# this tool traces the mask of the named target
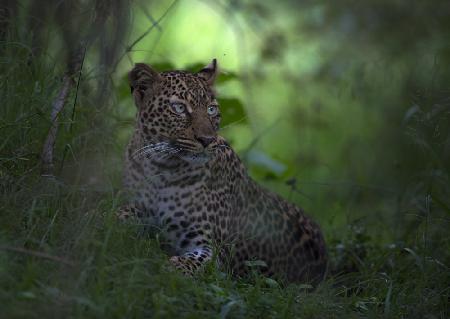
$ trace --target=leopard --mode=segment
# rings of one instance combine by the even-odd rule
[[[126,148],[123,175],[124,190],[129,194],[127,202],[117,211],[118,217],[122,222],[134,220],[157,228],[164,237],[170,264],[187,276],[193,276],[214,260],[233,276],[242,277],[251,273],[258,264],[258,273],[287,282],[309,283],[317,284],[325,278],[328,262],[324,236],[319,226],[298,207],[260,185],[251,177],[243,163],[225,138],[219,135],[221,115],[215,84],[219,71],[217,60],[213,59],[208,65],[196,72],[178,70],[158,71],[144,63],[136,63],[128,75],[131,91],[137,110],[134,131]]]

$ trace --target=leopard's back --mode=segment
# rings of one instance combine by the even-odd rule
[[[217,164],[217,171],[223,172],[213,179],[223,186],[223,180],[228,182],[225,193],[224,202],[231,202],[227,199],[232,198],[231,203],[225,210],[220,211],[218,219],[222,224],[217,233],[221,243],[235,245],[230,249],[231,256],[223,256],[222,259],[232,261],[228,266],[235,274],[244,275],[249,269],[247,261],[263,261],[268,267],[261,266],[260,270],[266,274],[281,277],[289,281],[318,283],[324,277],[327,267],[327,255],[325,242],[319,226],[298,207],[290,203],[280,196],[262,187],[247,175],[245,168],[239,160],[238,156],[230,149],[227,156],[219,156],[224,160],[219,160]]]

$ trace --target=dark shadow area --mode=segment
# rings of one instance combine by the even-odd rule
[[[264,317],[315,318],[448,318],[450,294],[450,56],[450,3],[446,1],[277,1],[175,1],[171,2],[51,0],[47,1],[1,1],[0,8],[0,301],[5,318],[80,317],[183,317],[260,318]],[[315,290],[306,284],[281,287],[277,281],[256,274],[249,279],[234,279],[213,264],[195,279],[185,278],[172,269],[160,247],[164,238],[155,229],[151,236],[139,234],[140,227],[118,223],[113,215],[123,200],[121,178],[124,149],[133,128],[135,111],[126,74],[136,62],[147,62],[160,71],[171,69],[196,70],[216,57],[222,72],[216,83],[223,120],[221,133],[244,161],[252,177],[271,190],[302,207],[322,226],[331,260],[328,278]]]

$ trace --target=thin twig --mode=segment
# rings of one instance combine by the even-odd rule
[[[83,53],[79,70],[78,78],[76,88],[75,95],[74,99],[72,112],[70,125],[69,130],[69,132],[72,132],[72,128],[74,121],[76,107],[76,103],[77,101],[79,88],[81,80],[82,72],[83,67],[86,53],[86,45],[83,49]]]
[[[154,21],[154,19],[152,19],[152,25],[140,36],[130,45],[127,48],[127,52],[128,52],[139,42],[151,32],[153,28],[157,27],[160,31],[159,22],[161,22],[169,12],[172,8],[178,1],[179,0],[174,0],[171,4],[166,10],[159,18],[158,20]]]
[[[166,16],[177,2],[178,2],[178,0],[174,0],[161,16],[155,21],[152,17],[150,18],[147,16],[151,22],[152,23],[150,27],[142,34],[135,39],[131,44],[127,46],[125,50],[122,54],[117,60],[114,64],[112,71],[113,72],[116,70],[117,66],[123,58],[128,53],[132,51],[135,45],[136,45],[144,38],[155,28],[157,28],[161,33],[162,29],[159,24]]]
[[[54,177],[54,161],[53,157],[55,144],[58,131],[58,117],[63,109],[69,93],[74,84],[73,77],[74,74],[79,73],[84,59],[85,46],[83,45],[76,50],[70,53],[69,60],[67,64],[67,70],[63,78],[63,83],[58,95],[52,105],[51,121],[52,123],[44,144],[41,157],[41,176],[46,177]]]
[[[82,75],[82,71],[85,59],[86,53],[86,46],[84,46],[81,60],[81,64],[79,68],[78,77],[75,91],[75,95],[72,110],[71,118],[69,126],[69,132],[72,133],[74,121],[76,110],[76,105],[78,97],[79,88],[81,80]],[[71,145],[66,144],[63,154],[59,170],[61,171],[63,168],[67,154],[68,148]]]
[[[51,121],[52,123],[48,134],[44,143],[41,159],[42,163],[41,171],[41,175],[45,177],[53,177],[53,170],[54,166],[53,161],[53,156],[54,146],[56,139],[58,128],[57,117],[64,107],[67,96],[72,85],[72,80],[70,76],[66,74],[63,79],[63,84],[58,95],[54,101],[52,105]]]
[[[56,256],[51,255],[40,251],[36,251],[23,248],[19,247],[4,246],[0,246],[0,250],[4,250],[14,252],[16,252],[33,256],[46,259],[65,264],[70,266],[74,266],[76,264],[75,263],[69,260]]]

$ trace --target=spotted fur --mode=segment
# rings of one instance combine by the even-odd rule
[[[184,273],[191,275],[213,258],[213,247],[219,247],[218,262],[237,275],[243,275],[248,272],[249,261],[259,260],[265,263],[259,270],[268,275],[275,275],[288,281],[303,282],[316,282],[324,277],[327,261],[324,239],[318,226],[297,207],[258,185],[249,175],[237,155],[225,140],[216,134],[219,128],[220,116],[213,86],[217,71],[216,59],[197,74],[181,71],[157,72],[145,64],[137,64],[129,75],[131,89],[138,111],[135,129],[126,151],[124,179],[125,188],[132,193],[132,201],[120,210],[119,217],[124,220],[134,218],[159,227],[170,244],[172,256],[169,261]]]

